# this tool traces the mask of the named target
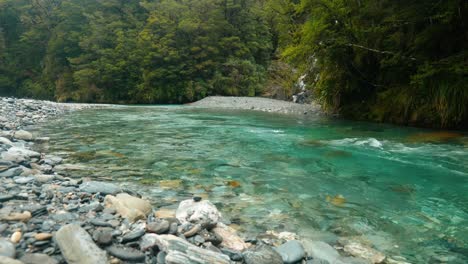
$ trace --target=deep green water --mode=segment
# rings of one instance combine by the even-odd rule
[[[139,189],[143,194],[153,197],[154,205],[174,207],[175,202],[198,194],[209,197],[232,223],[240,226],[241,230],[258,233],[265,230],[292,231],[306,237],[333,243],[339,237],[353,236],[360,241],[366,241],[390,256],[400,255],[415,263],[438,263],[444,260],[450,263],[468,263],[468,137],[452,133],[434,134],[428,130],[324,119],[304,119],[264,113],[209,110],[197,110],[180,106],[158,107],[125,107],[107,110],[88,110],[71,114],[62,119],[44,125],[38,132],[51,137],[48,151],[68,157],[66,162],[85,164],[90,170],[74,172],[73,175],[112,179]]]

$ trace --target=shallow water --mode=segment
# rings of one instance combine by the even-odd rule
[[[115,180],[139,189],[145,195],[153,197],[154,206],[174,206],[176,202],[196,194],[213,200],[227,218],[242,231],[259,233],[266,230],[293,231],[304,237],[323,240],[332,243],[339,237],[349,237],[370,244],[390,256],[404,256],[408,261],[416,263],[468,263],[468,136],[455,133],[442,133],[419,129],[318,118],[298,118],[266,113],[193,109],[181,106],[159,106],[155,107],[123,107],[115,109],[89,110],[73,113],[59,120],[44,125],[37,131],[52,138],[47,151],[67,157],[65,162],[85,164],[90,170],[72,172],[77,176],[86,176]]]

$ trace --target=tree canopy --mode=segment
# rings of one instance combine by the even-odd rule
[[[126,103],[180,103],[191,102],[210,95],[261,96],[273,81],[282,85],[287,97],[292,95],[292,79],[307,73],[309,88],[327,111],[358,119],[442,127],[462,127],[468,125],[468,2],[464,0],[434,1],[354,0],[156,0],[126,1],[122,0],[0,0],[0,94],[63,101]],[[293,70],[286,70],[286,62]]]

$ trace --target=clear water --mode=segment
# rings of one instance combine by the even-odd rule
[[[211,199],[230,221],[242,231],[258,233],[266,230],[291,231],[308,238],[334,242],[340,237],[349,237],[370,244],[390,256],[399,255],[414,263],[468,263],[468,138],[466,134],[438,133],[428,130],[317,118],[304,119],[264,113],[192,109],[181,106],[158,106],[154,107],[127,107],[103,110],[88,110],[74,113],[40,128],[39,133],[52,137],[47,150],[65,156],[67,162],[83,164],[90,170],[78,171],[73,175],[110,179],[138,188],[142,193],[153,198],[155,207],[175,207],[176,202],[196,194]]]

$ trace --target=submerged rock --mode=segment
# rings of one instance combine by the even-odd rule
[[[285,264],[293,264],[300,261],[301,260],[305,257],[305,253],[304,248],[300,242],[296,240],[292,240],[283,244],[276,248],[276,250],[281,256]]]
[[[172,235],[157,235],[154,237],[156,243],[160,250],[166,253],[165,261],[169,264],[198,264],[202,263],[209,264],[231,264],[229,257],[226,255],[209,250],[197,247],[182,239]]]
[[[344,251],[356,257],[359,257],[370,261],[373,263],[382,263],[385,259],[385,255],[377,251],[376,250],[361,244],[357,242],[350,242],[344,246]]]
[[[64,257],[69,264],[106,264],[107,260],[106,253],[98,247],[94,243],[90,235],[82,228],[78,225],[74,224],[70,224],[64,226],[60,228],[55,237],[58,245],[59,246]]]
[[[335,263],[340,256],[337,250],[328,244],[324,242],[320,241],[302,241],[304,247],[308,255],[315,259],[322,260],[323,260],[329,263]]]
[[[197,202],[192,199],[188,199],[181,202],[176,212],[176,217],[182,224],[189,223],[200,224],[204,226],[213,226],[217,224],[221,219],[221,213],[217,209],[210,201],[206,200],[201,201]]]

